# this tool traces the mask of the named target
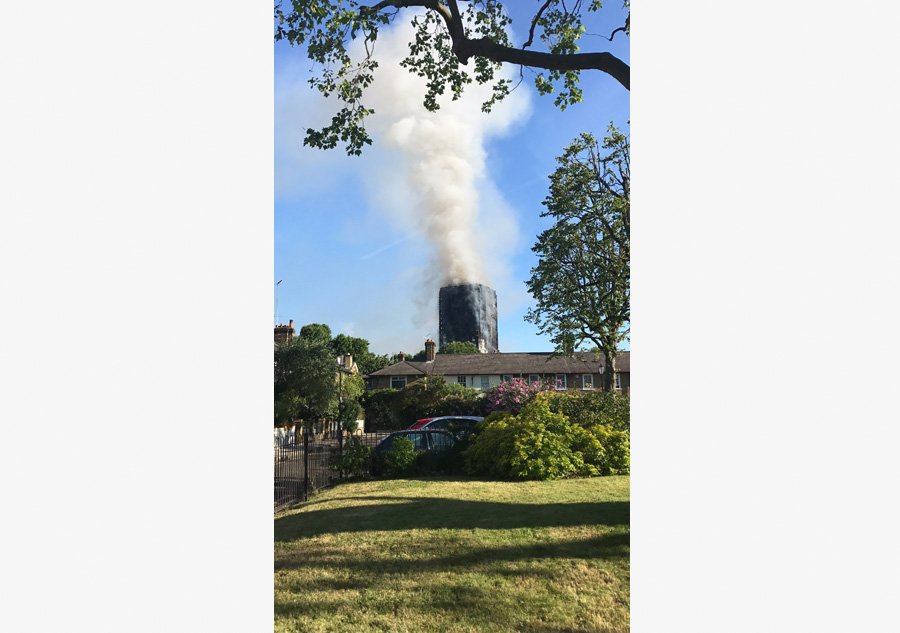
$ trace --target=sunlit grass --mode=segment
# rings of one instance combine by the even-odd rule
[[[304,632],[349,631],[436,632],[617,632],[629,629],[629,477],[608,477],[548,482],[488,482],[441,479],[376,481],[345,484],[326,491],[302,506],[275,519],[275,630]]]

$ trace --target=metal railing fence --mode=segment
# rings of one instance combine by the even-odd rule
[[[296,504],[308,500],[310,494],[320,489],[334,484],[342,478],[343,473],[337,469],[337,462],[342,455],[347,439],[337,429],[329,429],[324,433],[316,435],[300,432],[291,434],[275,445],[274,452],[274,507],[276,512],[287,509]],[[391,432],[383,432],[354,434],[364,445],[373,447]]]

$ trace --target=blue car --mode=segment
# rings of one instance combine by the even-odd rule
[[[456,439],[451,433],[441,430],[426,429],[412,430],[407,429],[402,431],[395,432],[385,438],[375,447],[374,451],[376,456],[381,453],[390,449],[395,439],[399,437],[404,437],[412,441],[415,449],[428,452],[440,452],[449,449],[456,443]]]

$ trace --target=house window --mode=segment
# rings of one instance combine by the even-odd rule
[[[557,386],[557,390],[567,390],[566,374],[557,374],[556,376]]]
[[[457,376],[457,383],[462,384],[464,387],[466,384],[466,376]]]
[[[480,381],[481,389],[488,389],[490,385],[490,383],[489,376],[485,375],[480,376]]]
[[[502,381],[505,382],[512,382],[513,380],[513,376],[511,375],[503,375],[502,377]]]
[[[620,376],[617,372],[615,375],[615,387],[617,390],[621,390],[621,387]]]
[[[582,377],[582,388],[585,390],[589,390],[593,389],[593,379],[591,374],[584,374]]]
[[[407,376],[391,376],[391,388],[396,390],[402,389],[406,386],[407,382]]]
[[[528,381],[529,383],[530,384],[539,382],[539,376],[537,375],[529,375]]]

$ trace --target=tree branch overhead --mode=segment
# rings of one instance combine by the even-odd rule
[[[357,154],[370,141],[363,120],[373,112],[364,106],[363,90],[375,78],[371,71],[376,65],[370,44],[377,39],[379,28],[392,22],[402,9],[425,9],[411,19],[416,34],[410,42],[410,54],[400,65],[428,79],[423,105],[429,110],[440,109],[437,97],[448,89],[454,99],[461,95],[467,83],[492,84],[492,96],[482,104],[482,110],[488,112],[509,93],[511,81],[497,76],[496,71],[505,63],[536,69],[535,85],[541,95],[556,93],[555,103],[561,110],[583,100],[578,80],[579,72],[595,70],[607,74],[626,90],[630,90],[630,66],[610,51],[582,52],[583,18],[600,9],[600,2],[583,3],[577,0],[570,8],[561,0],[544,0],[529,19],[528,40],[519,48],[510,39],[508,2],[497,0],[474,0],[462,3],[457,0],[384,0],[368,5],[359,5],[350,0],[292,0],[286,12],[279,3],[274,9],[277,22],[275,40],[305,47],[307,55],[319,68],[309,82],[325,96],[336,95],[343,104],[331,124],[320,130],[309,130],[304,143],[327,150],[340,142],[346,143],[348,153]],[[363,59],[353,60],[349,41],[364,36],[367,50]],[[538,38],[546,50],[531,49]],[[629,34],[629,17],[623,30]]]

